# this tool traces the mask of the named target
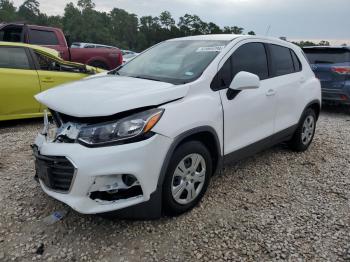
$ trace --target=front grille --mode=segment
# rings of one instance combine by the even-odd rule
[[[61,156],[47,156],[41,155],[35,146],[33,149],[36,160],[36,172],[38,177],[45,185],[47,187],[56,191],[65,192],[69,191],[72,183],[75,171],[75,168],[71,162],[65,157]]]

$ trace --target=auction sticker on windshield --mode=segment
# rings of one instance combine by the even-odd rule
[[[219,52],[224,49],[225,46],[213,46],[211,47],[200,47],[195,51],[198,52]]]

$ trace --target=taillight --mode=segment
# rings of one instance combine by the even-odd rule
[[[123,57],[121,52],[120,51],[119,56],[118,65],[122,65],[123,63]]]
[[[342,94],[340,95],[340,99],[344,101],[348,100],[348,97],[346,95]]]
[[[350,66],[335,66],[331,68],[332,71],[339,74],[344,75],[350,75]]]

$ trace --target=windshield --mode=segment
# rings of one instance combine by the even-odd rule
[[[348,50],[344,48],[305,48],[304,51],[308,59],[311,64],[328,64],[343,63],[350,62],[350,50]]]
[[[148,79],[176,84],[183,84],[193,81],[198,78],[217,55],[225,46],[229,41],[217,41],[195,40],[179,40],[177,41],[170,41],[164,42],[137,56],[118,70],[117,74],[125,76]]]

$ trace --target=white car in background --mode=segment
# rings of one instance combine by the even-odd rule
[[[288,42],[266,37],[221,34],[197,36],[169,40],[156,45],[107,75],[74,82],[37,94],[36,99],[50,109],[55,124],[53,128],[45,120],[45,128],[37,137],[33,148],[36,159],[36,172],[42,188],[47,194],[67,204],[77,211],[86,214],[92,214],[116,211],[129,217],[150,218],[159,217],[162,212],[172,215],[177,215],[192,209],[203,197],[213,174],[222,170],[223,164],[236,161],[279,143],[286,142],[292,150],[301,152],[307,150],[313,139],[321,105],[321,94],[320,83],[312,71],[300,48]]]
[[[140,54],[138,53],[133,51],[127,50],[121,50],[123,57],[123,64],[127,62],[128,62],[133,59]]]
[[[105,45],[99,44],[89,43],[75,42],[71,44],[71,48],[112,48],[110,49],[114,48],[118,48],[117,47]]]

